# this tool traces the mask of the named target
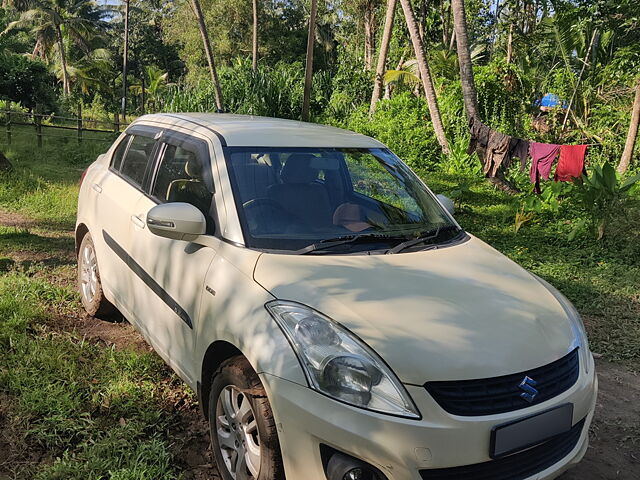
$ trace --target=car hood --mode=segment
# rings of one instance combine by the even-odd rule
[[[567,354],[575,341],[572,326],[564,309],[550,292],[531,274],[477,238],[471,237],[467,242],[440,249],[390,255],[292,255],[262,254],[256,263],[254,279],[277,298],[303,303],[327,315],[355,333],[378,353],[391,367],[403,382],[420,385],[428,381],[485,378],[520,372],[547,364]]]

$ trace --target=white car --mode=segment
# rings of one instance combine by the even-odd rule
[[[386,147],[374,139],[340,129],[287,120],[219,114],[159,114],[140,117],[86,171],[81,184],[76,232],[79,283],[83,305],[91,315],[108,314],[115,307],[141,332],[158,353],[196,393],[210,425],[213,453],[223,479],[288,480],[555,479],[584,456],[596,398],[597,380],[582,321],[573,306],[557,290],[462,229],[453,218],[451,201],[434,195],[414,173]]]

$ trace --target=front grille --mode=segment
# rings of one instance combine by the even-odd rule
[[[513,411],[529,407],[552,398],[569,389],[577,381],[579,373],[578,347],[566,356],[552,363],[532,370],[504,376],[482,379],[455,381],[439,381],[429,382],[424,385],[426,389],[443,409],[452,414],[463,416],[476,416],[489,415]],[[520,396],[523,392],[519,386],[526,375],[536,382],[535,388],[538,392],[531,403]]]
[[[560,434],[537,446],[503,458],[482,463],[449,468],[419,470],[422,480],[522,480],[534,475],[552,466],[564,458],[574,449],[578,442],[585,422],[584,418],[567,432]]]

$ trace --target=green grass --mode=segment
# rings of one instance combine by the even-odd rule
[[[14,450],[24,452],[25,458],[8,467],[13,478],[66,479],[162,480],[180,478],[167,432],[177,416],[162,403],[174,391],[183,389],[156,354],[110,348],[101,342],[88,341],[74,332],[68,332],[57,325],[59,318],[66,315],[77,315],[80,309],[78,297],[74,287],[73,238],[71,234],[75,221],[79,177],[84,168],[110,144],[86,142],[79,146],[75,141],[46,144],[42,150],[34,148],[34,137],[14,135],[12,145],[0,147],[14,165],[14,171],[0,177],[0,209],[22,215],[34,221],[11,227],[0,226],[0,384],[0,395],[11,400],[6,413],[9,431],[14,432]],[[32,452],[41,452],[30,461]]]

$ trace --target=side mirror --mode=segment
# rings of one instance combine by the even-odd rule
[[[436,196],[442,206],[452,215],[455,213],[455,207],[454,203],[451,199],[444,195],[440,194],[436,195]]]
[[[189,203],[175,202],[157,205],[148,211],[146,221],[150,231],[156,235],[167,238],[178,240],[193,241],[199,236],[205,234],[206,230],[206,220],[201,211]]]

